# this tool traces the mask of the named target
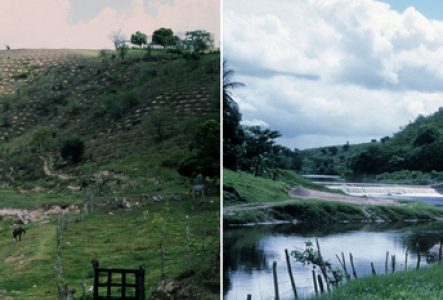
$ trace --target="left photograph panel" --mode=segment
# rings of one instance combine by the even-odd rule
[[[131,1],[43,0],[34,1],[4,0],[0,5],[0,299],[220,299],[220,0]]]

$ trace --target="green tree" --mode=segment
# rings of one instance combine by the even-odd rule
[[[194,154],[182,161],[178,169],[179,173],[185,176],[194,177],[200,174],[206,177],[217,178],[219,177],[220,171],[220,126],[219,122],[215,120],[209,120],[200,124],[195,132],[191,146],[191,148]]]
[[[132,34],[130,39],[131,43],[137,45],[141,47],[146,44],[147,44],[147,35],[139,31],[136,32]]]
[[[163,28],[163,27],[154,31],[152,37],[152,44],[157,45],[159,45],[165,47],[172,46],[176,44],[178,40],[178,37],[174,35],[174,33],[172,29],[168,28]]]
[[[235,171],[238,167],[238,161],[239,157],[243,151],[244,147],[241,147],[244,138],[242,129],[240,128],[241,114],[237,104],[233,98],[232,91],[237,88],[245,86],[243,83],[234,81],[234,70],[228,68],[226,59],[223,62],[223,146],[224,150],[223,154],[224,162],[224,166]]]
[[[334,156],[337,154],[338,150],[338,148],[334,146],[330,146],[332,147],[328,147],[328,150],[331,155]]]
[[[261,129],[260,126],[253,126],[249,127],[246,127],[245,131],[246,151],[245,155],[246,163],[253,172],[255,176],[261,175],[266,167],[266,163],[269,159],[272,154],[272,149],[275,143],[275,139],[281,136],[280,132],[274,130],[268,129]]]
[[[174,113],[168,108],[160,107],[153,110],[150,114],[144,121],[142,125],[148,132],[150,135],[154,136],[155,141],[159,142],[165,140],[169,135],[172,129],[173,119]]]
[[[39,153],[47,151],[51,151],[56,149],[57,141],[57,133],[55,129],[47,127],[40,127],[35,130],[35,131],[32,136],[30,143],[31,147],[35,148]]]
[[[382,144],[384,144],[390,140],[390,137],[388,136],[386,136],[380,139],[380,140]]]
[[[190,48],[198,53],[209,49],[212,49],[214,45],[214,40],[212,34],[204,30],[193,30],[195,31],[190,31],[186,32],[185,37],[185,42],[188,46]]]
[[[74,136],[72,137],[68,137],[64,139],[60,148],[60,153],[63,159],[68,160],[74,163],[77,163],[81,161],[83,157],[85,148],[85,144],[84,143],[79,137]]]
[[[439,133],[436,129],[428,127],[423,127],[418,130],[418,131],[417,135],[412,144],[416,147],[421,146],[426,144],[430,144],[436,141],[439,137]]]

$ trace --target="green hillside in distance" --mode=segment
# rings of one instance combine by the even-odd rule
[[[23,299],[57,299],[59,283],[67,284],[75,299],[92,299],[92,259],[98,259],[102,267],[134,269],[142,265],[146,271],[145,285],[147,298],[152,294],[163,295],[169,287],[172,295],[194,299],[219,299],[219,198],[217,178],[206,178],[197,173],[210,174],[201,165],[213,155],[206,138],[219,150],[219,145],[212,143],[219,120],[220,53],[212,52],[196,55],[171,49],[130,49],[124,59],[111,50],[78,50],[24,49],[0,51],[0,298]],[[22,212],[29,223],[20,225],[27,229],[22,241],[16,244],[11,243],[12,228],[18,223],[17,212]],[[58,255],[62,258],[63,276],[54,271]],[[195,184],[205,185],[204,194],[190,192]],[[65,226],[61,230],[56,221],[59,214],[63,214]],[[215,159],[210,167],[216,168],[219,162]],[[58,253],[59,230],[62,237]]]
[[[341,175],[353,179],[388,182],[426,184],[440,183],[443,179],[443,109],[441,108],[434,113],[427,116],[421,115],[392,135],[383,137],[370,143],[351,145],[334,146],[305,150],[301,152],[304,159],[303,172],[333,175]]]
[[[345,175],[347,171],[347,162],[350,158],[371,146],[374,143],[348,144],[345,143],[341,145],[334,145],[322,147],[306,149],[301,151],[302,161],[302,168],[301,172],[305,174]]]

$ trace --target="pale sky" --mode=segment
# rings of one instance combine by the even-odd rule
[[[392,134],[421,114],[427,115],[436,111],[443,105],[443,1],[418,0],[414,1],[338,0],[224,0],[224,54],[231,68],[236,71],[236,80],[244,83],[247,87],[236,90],[234,95],[240,107],[244,124],[266,126],[282,132],[283,137],[280,142],[287,146],[301,148],[362,142]]]
[[[214,34],[216,47],[219,47],[220,29],[220,0],[0,0],[0,49],[4,48],[4,44],[10,45],[12,49],[25,48],[82,48],[93,49],[112,48],[113,45],[109,37],[111,33],[120,31],[129,38],[131,34],[138,30],[150,35],[156,29],[163,27],[169,27],[176,33],[183,33],[190,30],[203,29]]]

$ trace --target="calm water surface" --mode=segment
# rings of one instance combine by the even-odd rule
[[[353,254],[355,267],[359,277],[367,276],[371,274],[370,262],[374,262],[377,273],[384,273],[386,251],[396,256],[396,270],[405,270],[405,251],[409,247],[408,268],[414,268],[417,260],[417,247],[422,252],[428,251],[438,243],[439,239],[443,234],[443,224],[429,224],[423,225],[417,224],[409,226],[391,224],[387,225],[365,225],[355,224],[332,225],[316,227],[303,225],[277,225],[255,226],[224,229],[224,300],[245,300],[248,294],[252,294],[252,299],[273,299],[274,293],[272,270],[272,263],[276,260],[280,295],[280,299],[292,299],[292,292],[287,269],[284,250],[303,249],[306,241],[314,241],[318,237],[323,257],[334,265],[332,267],[340,267],[335,255],[345,252],[349,272],[349,252]],[[293,272],[299,296],[306,298],[314,294],[311,269],[311,265],[304,266],[291,258]],[[422,258],[422,266],[427,265],[426,259]]]

